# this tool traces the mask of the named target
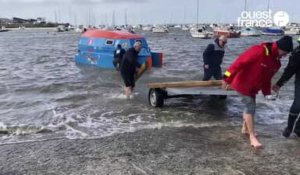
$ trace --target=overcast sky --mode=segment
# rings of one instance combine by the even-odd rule
[[[0,18],[10,18],[15,17],[28,18],[45,17],[47,21],[68,22],[75,24],[87,24],[89,23],[93,25],[106,24],[111,24],[114,10],[115,12],[115,22],[118,24],[125,24],[125,12],[127,8],[128,24],[136,24],[140,23],[144,24],[149,23],[153,24],[166,23],[192,23],[197,21],[197,0],[0,0]],[[235,23],[244,7],[245,0],[200,0],[199,11],[199,22],[220,23]],[[298,9],[300,4],[300,0],[270,0],[270,9],[273,11],[277,11],[282,10],[288,12],[292,21],[295,22],[300,22],[300,14]],[[268,0],[248,0],[247,6],[249,10],[266,10],[267,8]]]

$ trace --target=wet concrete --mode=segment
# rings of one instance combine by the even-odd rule
[[[282,127],[276,126],[269,127],[265,126],[257,126],[265,129],[257,131],[261,140],[265,146],[264,150],[256,151],[249,146],[247,138],[239,133],[240,127],[232,127],[220,127],[198,128],[189,127],[177,128],[167,128],[142,130],[131,133],[118,134],[110,137],[86,140],[78,140],[56,139],[45,141],[0,145],[0,174],[72,174],[110,174],[114,175],[123,174],[202,174],[226,174],[230,175],[241,174],[254,175],[258,174],[263,175],[299,174],[300,170],[300,139],[296,138],[286,139],[280,136]]]

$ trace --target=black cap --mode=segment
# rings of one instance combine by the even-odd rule
[[[276,42],[278,46],[278,48],[286,52],[291,52],[293,49],[293,41],[292,37],[288,36],[285,36],[283,37]]]

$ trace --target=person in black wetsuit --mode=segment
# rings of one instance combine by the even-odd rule
[[[294,100],[289,112],[287,127],[284,130],[282,134],[284,137],[288,138],[293,131],[294,129],[294,133],[299,137],[300,137],[300,120],[296,121],[299,115],[300,111],[300,45],[298,47],[294,49],[294,50],[289,58],[289,61],[287,67],[286,67],[282,76],[272,88],[274,91],[278,93],[281,87],[294,75],[295,75],[295,91]],[[299,37],[298,42],[300,44],[300,39]]]
[[[204,74],[203,81],[207,81],[211,79],[212,75],[216,80],[220,80],[222,79],[222,75],[221,64],[222,63],[225,52],[225,50],[224,49],[227,42],[227,37],[223,35],[222,35],[214,41],[214,43],[208,45],[203,54],[204,68]]]
[[[119,44],[118,43],[117,48],[114,52],[114,55],[113,64],[116,70],[119,71],[120,67],[120,63],[122,62],[123,55],[124,55],[126,51],[122,48],[121,44]]]
[[[142,46],[141,42],[135,42],[134,45],[134,47],[127,50],[123,57],[120,68],[120,72],[125,85],[125,94],[127,98],[131,98],[132,97],[132,93],[135,86],[135,77],[134,79],[135,74],[141,66],[138,62],[137,59],[138,59],[138,55],[142,47]]]

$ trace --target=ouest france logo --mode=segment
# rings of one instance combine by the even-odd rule
[[[283,11],[278,11],[274,13],[273,14],[272,10],[267,10],[269,11],[243,11],[242,10],[241,15],[237,20],[238,26],[243,27],[273,27],[271,26],[283,27],[287,26],[289,22],[289,15],[287,12]]]

